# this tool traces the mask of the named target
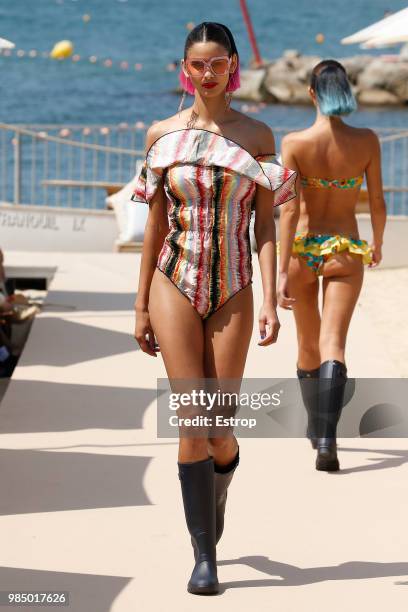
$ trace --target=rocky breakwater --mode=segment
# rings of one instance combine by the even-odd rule
[[[324,58],[314,56],[303,56],[295,50],[287,50],[282,57],[275,61],[267,62],[262,67],[254,69],[241,69],[241,86],[232,96],[237,99],[259,102],[286,104],[311,104],[308,89],[311,73],[314,66]],[[397,55],[380,57],[367,55],[356,56],[338,59],[347,70],[353,90],[359,103],[363,105],[380,106],[408,104],[408,58],[401,58]]]

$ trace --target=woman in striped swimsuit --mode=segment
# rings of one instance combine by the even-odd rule
[[[269,127],[230,108],[230,92],[239,87],[239,57],[231,32],[221,24],[205,22],[195,27],[187,37],[182,64],[181,81],[184,89],[194,93],[193,107],[152,126],[147,133],[147,152],[132,199],[136,202],[147,202],[150,208],[145,233],[138,292],[135,304],[136,316],[135,337],[143,351],[155,357],[158,342],[173,392],[188,392],[202,385],[207,391],[240,392],[236,386],[242,377],[253,326],[252,269],[249,230],[251,215],[255,211],[255,230],[265,298],[259,315],[261,340],[258,345],[266,346],[276,341],[279,327],[276,311],[275,276],[275,229],[272,209],[295,196],[296,172],[276,164],[274,138]],[[216,544],[222,535],[227,490],[239,460],[238,443],[234,435],[203,435],[202,428],[193,439],[180,427],[178,467],[186,520],[194,549],[195,563],[187,591],[197,594],[217,593],[219,588],[216,563]],[[186,408],[188,415],[195,415],[192,405]]]
[[[363,281],[364,263],[374,267],[381,262],[386,211],[382,188],[380,149],[378,138],[372,130],[355,128],[344,123],[341,116],[346,115],[357,107],[344,67],[334,60],[325,60],[314,68],[309,92],[317,110],[316,121],[311,128],[287,135],[282,142],[282,158],[284,163],[298,172],[301,178],[301,201],[298,197],[281,210],[280,271],[278,289],[279,304],[284,308],[293,310],[297,327],[298,347],[297,371],[304,403],[308,412],[308,435],[317,451],[316,470],[335,471],[339,469],[336,440],[336,428],[343,404],[347,373],[345,362],[345,348],[347,332]],[[360,239],[355,209],[364,174],[367,180],[373,234],[372,245]],[[318,307],[319,276],[323,276],[323,308],[321,316]]]

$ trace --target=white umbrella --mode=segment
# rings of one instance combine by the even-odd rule
[[[15,47],[15,44],[5,39],[1,38],[0,39],[0,50],[3,49],[11,49]]]
[[[365,43],[368,41],[378,41],[386,40],[386,36],[391,37],[397,29],[400,33],[404,32],[407,37],[402,40],[401,38],[396,42],[401,42],[408,39],[408,8],[405,8],[363,29],[356,33],[341,40],[341,44],[350,44]]]
[[[406,19],[394,24],[392,31],[386,31],[380,34],[375,36],[364,43],[363,48],[368,48],[383,47],[405,42],[408,42],[408,14]]]

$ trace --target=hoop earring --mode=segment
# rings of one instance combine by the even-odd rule
[[[183,91],[179,105],[178,110],[179,115],[180,117],[180,113],[183,107],[186,96],[186,92],[184,89]]]
[[[182,67],[179,72],[179,82],[183,91],[178,110],[179,116],[184,104],[184,102],[186,97],[186,93],[190,93],[193,96],[195,92],[195,88],[192,82],[190,77],[185,75]]]

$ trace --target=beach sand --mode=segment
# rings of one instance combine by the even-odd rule
[[[375,269],[366,269],[363,286],[358,302],[358,306],[375,327],[379,342],[379,350],[385,351],[393,363],[396,369],[397,376],[408,377],[408,328],[406,317],[408,310],[408,268],[381,269],[381,266]]]

